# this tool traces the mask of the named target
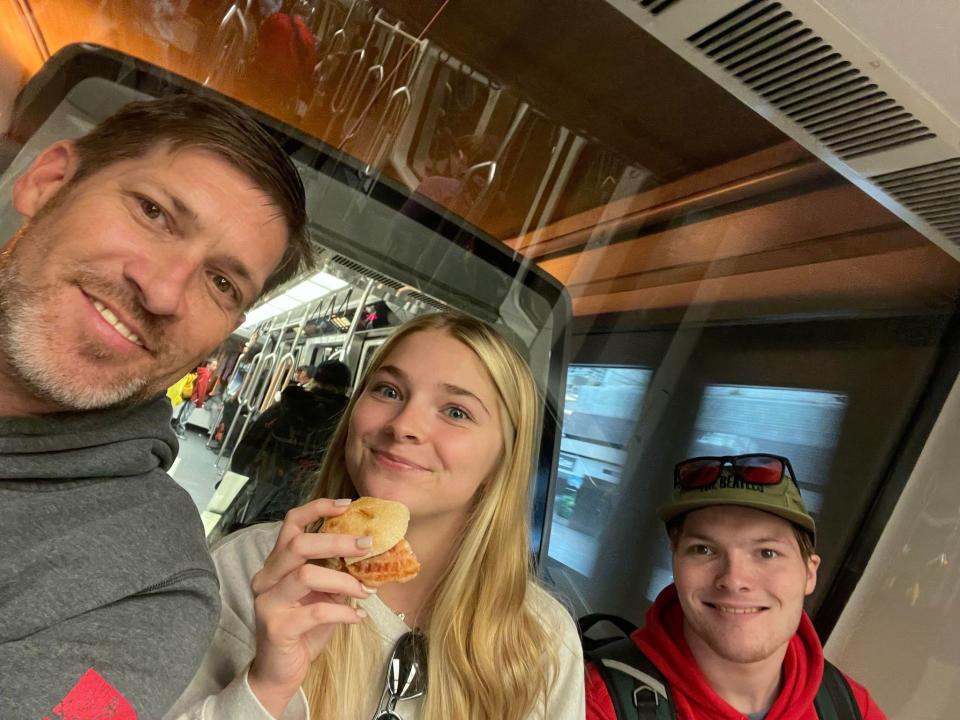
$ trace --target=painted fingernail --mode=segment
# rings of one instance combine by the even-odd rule
[[[361,585],[363,590],[368,593],[371,594],[375,594],[377,593],[377,589],[368,587],[366,585],[362,584]]]
[[[353,501],[349,498],[340,498],[334,500],[334,506],[348,506]]]
[[[356,611],[359,618],[366,618],[368,613],[364,610],[360,608],[356,609]]]
[[[368,549],[372,547],[373,543],[373,538],[369,536],[365,536],[357,538],[356,543],[357,548],[362,549]]]

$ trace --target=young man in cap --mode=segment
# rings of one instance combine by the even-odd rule
[[[814,552],[815,523],[805,508],[789,461],[782,457],[758,454],[727,457],[694,458],[677,464],[673,497],[657,512],[666,525],[672,549],[674,583],[662,591],[646,615],[646,625],[632,634],[630,638],[664,680],[676,717],[682,720],[815,720],[826,698],[818,696],[825,669],[821,643],[803,607],[804,598],[814,591],[820,559]],[[587,666],[587,720],[612,720],[619,718],[603,675],[615,683],[609,672],[620,672],[616,663],[599,659]],[[848,704],[853,718],[857,709],[863,720],[883,720],[885,716],[862,686],[828,669],[827,683],[836,678],[838,705]],[[646,677],[634,684],[642,698],[659,696],[657,680]]]
[[[184,95],[128,105],[77,140],[57,142],[40,153],[13,186],[13,204],[25,221],[0,255],[0,718],[77,717],[160,718],[191,679],[216,628],[219,610],[218,584],[195,506],[187,493],[165,474],[178,451],[163,390],[194,367],[242,323],[245,312],[263,292],[292,277],[310,259],[303,184],[285,151],[251,118],[224,101]]]

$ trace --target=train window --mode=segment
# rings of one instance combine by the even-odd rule
[[[704,455],[729,455],[759,452],[767,452],[788,457],[797,474],[807,508],[816,519],[822,503],[821,487],[829,473],[846,403],[845,396],[820,390],[722,385],[710,385],[706,388],[694,429],[694,437],[688,452],[689,457]]]
[[[552,529],[548,551],[549,558],[586,576],[590,575],[597,552],[597,537],[609,512],[609,504],[615,501],[622,468],[626,460],[625,450],[634,431],[636,421],[651,374],[650,370],[644,368],[572,364],[568,370],[556,488],[553,503]]]

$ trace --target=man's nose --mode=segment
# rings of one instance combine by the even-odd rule
[[[753,567],[748,557],[738,553],[726,553],[721,558],[715,582],[717,588],[737,592],[749,589],[752,585]]]
[[[148,257],[140,257],[127,263],[124,269],[125,276],[137,289],[140,301],[144,309],[157,316],[173,316],[179,314],[186,305],[188,288],[199,270],[199,263],[184,253],[169,252]]]

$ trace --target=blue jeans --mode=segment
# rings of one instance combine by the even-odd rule
[[[185,400],[182,404],[177,420],[176,428],[176,432],[180,434],[184,433],[186,429],[186,424],[195,407],[195,406],[191,400]]]

